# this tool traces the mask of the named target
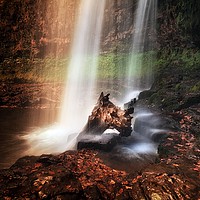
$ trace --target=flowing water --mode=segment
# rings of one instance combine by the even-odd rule
[[[64,94],[65,94],[63,102],[60,121],[62,126],[64,126],[70,132],[77,132],[81,130],[85,123],[83,119],[87,119],[87,117],[90,113],[91,109],[95,102],[94,98],[94,94],[96,83],[96,75],[98,60],[100,42],[102,25],[104,13],[105,0],[85,0],[81,2],[80,15],[77,24],[73,43],[71,59],[70,63],[68,67],[67,76],[66,80],[67,80],[66,88]]]
[[[134,90],[138,90],[141,91],[150,88],[153,80],[153,64],[154,56],[152,52],[153,48],[153,45],[155,45],[155,34],[156,16],[157,0],[139,0],[135,16],[134,31],[132,41],[132,45],[127,67],[126,74],[125,82],[127,82],[129,86],[127,92],[128,94]]]
[[[122,138],[120,143],[113,148],[111,152],[101,153],[101,156],[105,163],[112,167],[116,169],[129,171],[130,172],[136,171],[140,171],[151,163],[154,163],[158,155],[157,152],[159,142],[161,138],[165,135],[166,131],[164,128],[160,129],[165,124],[164,120],[161,120],[159,115],[153,114],[150,110],[139,107],[135,107],[133,132],[131,136]]]
[[[105,0],[82,0],[80,6],[79,11],[80,11],[75,30],[72,49],[71,52],[71,57],[66,76],[66,86],[63,97],[63,102],[61,106],[61,110],[60,117],[57,118],[57,123],[53,123],[49,127],[41,128],[24,134],[19,138],[26,140],[26,149],[22,148],[24,151],[22,155],[39,155],[43,153],[59,153],[71,148],[74,145],[76,136],[81,130],[86,122],[98,96],[97,76],[98,58],[100,50],[100,44],[102,25],[104,14]],[[144,72],[144,52],[150,52],[152,49],[152,44],[155,38],[154,34],[156,6],[156,0],[139,0],[135,18],[133,40],[130,56],[128,64],[125,68],[127,75],[123,82],[129,85],[128,90],[121,91],[126,93],[123,103],[133,98],[138,96],[139,92],[150,87],[152,82],[152,61],[153,57],[150,55],[145,63],[148,66],[145,66],[146,72]],[[140,158],[141,154],[148,154],[155,155],[157,151],[157,144],[151,140],[154,131],[159,132],[161,131],[155,128],[146,133],[146,132],[142,130],[138,133],[136,132],[129,141],[133,141],[127,144],[127,140],[122,146],[116,146],[115,151],[119,154],[129,158],[136,157]],[[102,91],[107,90],[108,84],[102,84],[101,87]],[[144,117],[142,110],[140,114]],[[112,80],[109,83],[115,84]]]
[[[140,92],[144,90],[150,89],[153,82],[153,66],[155,55],[153,52],[154,47],[156,38],[156,24],[157,0],[138,0],[137,8],[135,14],[134,27],[132,41],[132,45],[131,49],[130,54],[126,68],[126,76],[124,82],[128,84],[125,97],[124,102],[129,101],[134,98],[137,98]],[[122,161],[131,161],[128,165],[131,167],[135,168],[134,161],[138,163],[142,163],[145,165],[145,162],[154,162],[153,160],[156,158],[157,154],[158,141],[155,141],[155,138],[162,136],[164,134],[165,130],[158,129],[161,123],[158,116],[156,116],[148,110],[144,110],[140,108],[136,108],[134,113],[133,132],[129,139],[125,139],[123,144],[115,147],[115,151],[114,153],[117,166]],[[142,165],[138,164],[139,171]],[[141,160],[138,162],[137,159]],[[119,158],[122,157],[123,159]]]
[[[27,153],[30,154],[53,153],[61,152],[74,147],[76,141],[76,137],[84,126],[97,98],[95,95],[96,81],[96,73],[98,61],[99,50],[103,18],[104,14],[105,0],[85,0],[80,2],[79,14],[76,25],[73,42],[69,65],[67,66],[66,83],[61,109],[60,116],[57,123],[45,129],[37,130],[23,137],[28,141],[30,148]]]
[[[71,53],[71,57],[66,76],[66,87],[64,92],[63,103],[61,106],[61,113],[57,124],[44,130],[40,130],[28,135],[26,138],[32,147],[29,153],[37,154],[42,153],[49,153],[60,152],[72,148],[72,147],[76,141],[75,139],[77,135],[81,130],[85,124],[98,96],[96,96],[99,86],[97,88],[97,74],[98,58],[100,50],[100,42],[105,6],[105,0],[85,0],[81,2],[79,10],[79,16],[77,20]],[[127,75],[124,80],[124,84],[128,84],[128,90],[120,91],[118,92],[126,92],[124,96],[123,103],[133,98],[138,96],[139,92],[146,88],[142,88],[140,84],[150,87],[152,76],[151,70],[152,68],[152,57],[150,56],[146,63],[145,69],[148,69],[145,74],[143,67],[143,52],[152,50],[152,45],[154,37],[156,4],[156,0],[139,0],[135,18],[133,40],[128,66],[125,68]],[[106,82],[101,85],[102,91],[106,91],[108,86]],[[116,83],[112,80],[112,84]]]

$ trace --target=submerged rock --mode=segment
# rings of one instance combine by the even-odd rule
[[[77,149],[93,149],[107,151],[111,151],[116,144],[120,141],[120,136],[117,134],[113,134],[109,133],[111,134],[104,134],[100,136],[95,136],[87,135],[79,140],[77,145]]]

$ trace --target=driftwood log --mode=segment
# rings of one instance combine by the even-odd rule
[[[130,114],[134,113],[133,103],[136,103],[132,100],[126,110],[122,110],[122,109],[116,106],[109,100],[109,95],[111,94],[104,95],[102,91],[96,105],[92,111],[91,115],[89,116],[88,121],[86,125],[81,133],[81,135],[85,133],[94,134],[101,134],[107,129],[116,129],[120,134],[118,135],[123,136],[130,136],[132,131],[131,123],[131,119],[133,118]]]

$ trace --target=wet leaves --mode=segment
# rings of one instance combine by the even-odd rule
[[[195,138],[190,132],[190,125],[192,118],[187,115],[179,120],[182,130],[178,132],[169,132],[167,137],[161,145],[166,150],[171,152],[168,154],[160,153],[160,160],[155,164],[151,165],[139,173],[129,174],[127,172],[113,169],[104,164],[103,160],[98,157],[98,152],[92,150],[68,151],[56,156],[51,155],[38,157],[28,157],[20,159],[10,170],[0,171],[0,197],[6,199],[24,198],[31,199],[70,199],[70,197],[75,195],[80,199],[149,199],[155,198],[166,199],[194,199],[200,196],[200,181],[199,170],[200,172],[199,150]]]
[[[113,169],[105,165],[102,160],[98,157],[98,153],[93,151],[80,151],[71,153],[66,152],[58,156],[62,162],[55,163],[49,166],[45,167],[45,163],[30,163],[30,168],[37,170],[33,172],[27,171],[24,167],[24,174],[29,177],[24,180],[26,187],[22,188],[22,177],[9,172],[9,169],[5,174],[1,173],[0,176],[5,182],[6,177],[9,177],[9,181],[13,182],[15,179],[19,180],[19,184],[15,186],[17,192],[13,194],[13,188],[8,183],[4,190],[3,197],[12,199],[21,196],[23,196],[29,199],[31,194],[37,194],[35,199],[44,199],[59,196],[64,198],[65,194],[70,195],[80,195],[82,199],[96,199],[100,198],[105,199],[118,199],[131,198],[135,199],[155,196],[176,198],[178,196],[181,200],[182,194],[186,194],[187,199],[192,198],[198,186],[191,182],[191,180],[186,177],[179,175],[160,172],[156,172],[156,168],[158,171],[158,166],[154,166],[155,170],[148,170],[139,175],[127,174],[126,172]],[[173,166],[178,167],[179,164],[173,163]],[[200,163],[196,162],[197,168]],[[18,172],[17,168],[15,168],[15,172]],[[191,192],[191,187],[195,191]]]
[[[200,172],[200,161],[198,161],[195,165],[194,163],[194,167],[193,170],[199,172]],[[200,177],[200,174],[199,175]]]

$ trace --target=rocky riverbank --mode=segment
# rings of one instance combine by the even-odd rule
[[[194,143],[188,147],[189,143],[193,142],[194,138],[187,138],[183,139],[184,134],[175,133],[171,133],[163,144],[166,149],[176,149],[178,153],[171,155],[160,152],[160,157],[157,163],[149,165],[149,166],[137,173],[130,173],[113,169],[105,164],[98,156],[98,152],[89,150],[75,151],[68,151],[58,155],[43,155],[39,157],[25,157],[20,159],[9,169],[0,171],[0,181],[1,185],[0,192],[2,199],[197,199],[200,197],[199,188],[200,183],[199,174],[200,164],[197,158],[198,151],[197,147]]]
[[[111,167],[105,162],[100,152],[92,150],[68,151],[58,155],[29,156],[21,158],[11,167],[0,171],[0,197],[3,199],[155,199],[200,199],[200,178],[199,174],[200,170],[200,153],[199,130],[200,119],[199,117],[200,109],[198,100],[199,90],[189,94],[181,93],[183,98],[177,104],[171,100],[175,98],[174,90],[176,78],[165,76],[165,80],[163,80],[166,84],[165,92],[159,92],[162,88],[157,80],[151,90],[141,94],[138,103],[146,105],[151,109],[161,113],[167,120],[171,128],[167,133],[167,137],[163,138],[159,146],[159,155],[155,163],[149,163],[138,170],[121,170]],[[44,98],[44,94],[40,91],[56,91],[54,98],[51,97],[51,101],[59,103],[59,99],[56,93],[61,90],[61,86],[57,84],[56,89],[48,85],[15,85],[6,88],[9,95],[5,92],[2,98],[6,98],[6,94],[11,98],[4,102],[3,106],[11,106],[16,105],[23,106],[20,96],[24,95],[25,99],[29,99],[27,106],[33,106],[50,105],[49,103],[39,104],[32,101],[37,95]],[[181,84],[189,86],[188,78],[183,76],[180,81]],[[161,95],[152,102],[153,95]],[[134,160],[133,165],[139,165],[139,161]],[[190,86],[196,81],[192,78]],[[154,103],[159,99],[161,99],[160,103]],[[193,103],[189,100],[196,98]],[[23,93],[26,87],[26,94]],[[33,99],[33,93],[36,94]],[[169,106],[165,105],[167,101]]]

